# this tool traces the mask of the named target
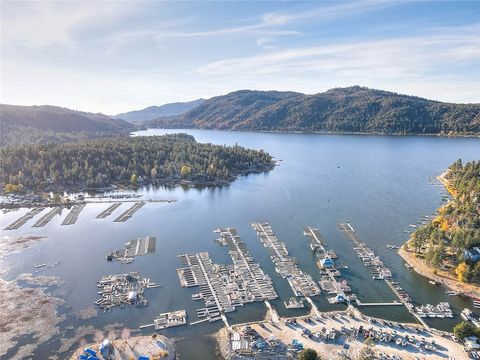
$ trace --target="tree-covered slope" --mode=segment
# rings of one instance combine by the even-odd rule
[[[127,134],[135,129],[135,126],[125,121],[112,118],[102,114],[97,114],[82,112],[54,106],[26,106],[6,105],[2,104],[0,107],[0,145],[4,145],[24,143],[33,143],[62,142],[104,136]]]
[[[195,128],[244,130],[346,132],[396,134],[447,134],[451,133],[480,134],[480,104],[450,104],[384,91],[357,87],[333,89],[323,93],[309,95],[287,92],[239,91],[207,100],[201,105],[179,117],[162,120],[162,119],[151,121],[150,126],[179,128],[182,127]]]
[[[186,102],[179,102],[166,104],[159,106],[151,106],[141,110],[137,110],[119,114],[114,116],[116,118],[125,120],[133,124],[141,125],[145,122],[161,117],[168,117],[181,115],[203,103],[206,100],[202,99],[197,99],[197,100]]]
[[[25,189],[39,190],[44,189],[61,191],[70,189],[77,191],[87,188],[95,188],[118,184],[127,184],[139,182],[150,184],[176,184],[182,181],[186,181],[196,184],[216,184],[230,182],[239,174],[270,170],[274,165],[271,156],[263,151],[250,150],[239,146],[223,146],[198,143],[192,136],[184,134],[170,134],[172,135],[141,137],[117,137],[61,144],[27,144],[0,148],[0,186],[7,189],[18,189],[18,184]]]
[[[480,246],[480,161],[474,161],[464,164],[459,160],[450,166],[447,172],[443,175],[442,181],[454,198],[444,206],[438,210],[439,214],[434,220],[414,232],[408,246],[420,256],[423,256],[427,263],[433,267],[440,268],[448,264],[459,280],[464,282],[475,281],[480,281],[480,262],[476,263],[465,261],[464,251],[475,246]]]

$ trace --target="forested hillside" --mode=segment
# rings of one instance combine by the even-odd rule
[[[192,110],[179,117],[167,119],[158,119],[151,122],[150,126],[169,128],[197,128],[243,130],[327,132],[350,133],[413,134],[480,134],[480,104],[456,104],[444,103],[411,96],[402,95],[390,92],[357,87],[331,89],[326,92],[313,95],[285,92],[239,91],[210,99]]]
[[[59,107],[51,106],[27,106],[3,105],[0,105],[0,146],[24,143],[35,143],[62,142],[116,135],[127,134],[135,130],[135,126],[125,121],[112,118],[102,114],[95,114],[77,111]]]
[[[82,189],[103,187],[115,184],[134,185],[138,183],[151,184],[176,184],[185,181],[195,184],[217,184],[230,182],[241,173],[259,172],[272,169],[274,165],[271,156],[263,151],[250,150],[239,146],[223,146],[198,143],[192,136],[184,134],[174,134],[162,136],[110,138],[62,144],[32,144],[0,148],[0,183],[7,191],[20,188],[37,190],[42,189],[68,190],[73,189],[78,192]]]
[[[141,110],[132,111],[115,115],[115,118],[122,119],[127,121],[133,124],[141,125],[145,122],[161,117],[169,117],[181,115],[203,103],[206,100],[202,99],[197,99],[197,100],[186,102],[179,102],[166,104],[159,106],[151,106]]]
[[[409,244],[410,248],[420,255],[424,257],[427,263],[436,268],[440,268],[448,264],[460,281],[468,282],[480,280],[480,262],[474,263],[465,260],[464,251],[475,246],[480,246],[480,161],[474,161],[464,164],[459,160],[451,165],[442,180],[454,198],[439,210],[439,215],[431,222],[415,231]]]

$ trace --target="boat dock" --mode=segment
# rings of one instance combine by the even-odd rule
[[[199,286],[201,297],[205,303],[205,308],[197,309],[197,316],[201,318],[205,317],[210,321],[220,320],[220,314],[224,312],[231,312],[235,310],[235,306],[232,301],[232,299],[227,292],[227,288],[224,283],[220,271],[220,267],[215,265],[210,258],[207,252],[179,255],[180,261],[188,267],[176,269],[178,274],[181,286],[188,287]]]
[[[331,295],[336,295],[333,297],[327,299],[331,303],[341,303],[345,302],[349,299],[345,293],[350,293],[351,289],[346,281],[347,280],[339,281],[337,279],[341,274],[339,270],[336,267],[334,260],[331,255],[335,252],[326,248],[327,243],[318,229],[309,227],[304,227],[304,234],[310,241],[310,248],[315,252],[317,260],[317,265],[320,269],[321,279],[319,282],[321,289]]]
[[[304,235],[308,238],[310,242],[310,246],[312,250],[313,251],[314,251],[318,248],[323,248],[326,244],[325,240],[321,234],[318,229],[313,228],[309,227],[305,227],[304,230]]]
[[[303,308],[305,307],[304,302],[302,298],[298,299],[294,297],[290,297],[288,301],[284,301],[284,304],[287,309],[294,309]]]
[[[320,289],[311,276],[305,273],[298,268],[296,260],[290,256],[286,247],[285,243],[279,241],[268,223],[253,223],[252,226],[257,233],[261,242],[270,254],[270,257],[275,266],[276,272],[283,278],[287,280],[295,295],[296,296],[315,296],[320,294]]]
[[[34,227],[42,227],[49,223],[57,214],[61,214],[62,207],[55,207],[52,209],[47,213],[42,216],[36,223],[31,226]]]
[[[254,262],[253,258],[234,228],[222,228],[214,231],[220,236],[219,242],[224,246],[228,246],[232,264],[227,265],[219,264],[214,264],[206,252],[190,254],[179,255],[180,261],[187,266],[176,270],[182,287],[199,286],[200,293],[192,295],[193,300],[201,300],[205,302],[205,308],[197,309],[197,317],[206,318],[210,321],[221,320],[224,313],[234,311],[236,307],[249,303],[274,299],[278,297],[270,277],[264,273],[259,264]]]
[[[141,329],[149,327],[153,327],[157,330],[161,330],[167,328],[179,326],[187,324],[187,315],[185,310],[179,310],[177,311],[169,312],[165,313],[161,313],[158,318],[155,319],[153,324],[144,325],[140,326]]]
[[[61,225],[71,225],[75,224],[81,211],[84,209],[85,205],[83,204],[81,205],[74,205],[63,221]]]
[[[40,213],[43,209],[44,208],[34,208],[12,223],[3,229],[6,230],[14,230],[18,229],[31,219],[36,215]]]
[[[269,276],[265,274],[258,263],[255,263],[252,256],[239,236],[238,236],[236,228],[223,228],[215,230],[215,233],[220,235],[222,242],[229,247],[229,254],[232,260],[234,272],[240,277],[243,284],[239,284],[239,288],[246,288],[239,293],[245,302],[271,300],[276,299],[278,296],[273,286],[273,282]]]
[[[156,244],[156,238],[148,236],[146,237],[134,239],[126,243],[124,249],[118,250],[114,252],[114,256],[118,259],[125,258],[132,258],[138,256],[145,255],[149,253],[155,252]]]
[[[98,219],[103,219],[109,216],[120,206],[121,206],[122,202],[116,202],[108,207],[107,209],[103,211],[98,215],[95,217]]]
[[[148,302],[144,297],[143,293],[146,288],[156,287],[157,284],[149,282],[151,279],[141,278],[138,272],[130,272],[125,274],[104,276],[101,280],[97,282],[97,287],[101,289],[97,292],[101,297],[94,303],[105,311],[109,311],[113,307],[118,306],[122,307],[127,305],[146,306]]]
[[[144,201],[140,202],[137,202],[132,206],[117,217],[114,221],[115,222],[124,222],[131,218],[135,212],[139,210],[140,208],[144,206],[146,202]]]
[[[401,303],[405,306],[412,316],[416,318],[418,322],[422,324],[427,330],[431,327],[423,320],[415,310],[412,299],[406,291],[399,286],[398,282],[392,280],[392,272],[384,264],[380,258],[363,242],[358,238],[355,230],[348,221],[347,223],[338,224],[340,229],[344,234],[355,246],[354,248],[357,254],[364,264],[372,273],[372,279],[377,280],[384,280],[385,282],[397,297]]]

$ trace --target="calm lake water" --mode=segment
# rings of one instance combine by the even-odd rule
[[[59,337],[71,334],[70,326],[92,325],[100,329],[108,324],[118,323],[133,329],[148,323],[161,312],[186,309],[191,322],[196,320],[195,309],[204,303],[192,301],[191,295],[198,290],[181,288],[175,269],[181,266],[177,258],[178,254],[207,251],[216,263],[231,263],[227,249],[216,244],[213,230],[219,227],[234,226],[255,258],[272,278],[280,299],[272,303],[282,315],[298,313],[284,309],[283,301],[293,295],[287,281],[277,276],[268,255],[250,225],[253,221],[269,221],[279,238],[286,243],[290,253],[298,259],[300,268],[319,280],[319,274],[308,242],[303,233],[303,226],[318,227],[329,245],[339,256],[338,264],[350,266],[343,271],[353,290],[365,302],[391,301],[395,297],[383,282],[373,280],[356,255],[351,244],[336,227],[338,223],[348,221],[356,228],[358,236],[372,248],[392,270],[394,277],[410,294],[414,301],[423,304],[449,300],[458,316],[462,308],[471,304],[464,300],[445,296],[443,288],[430,285],[428,281],[406,268],[396,252],[386,248],[385,244],[401,245],[409,236],[404,232],[423,215],[432,214],[441,204],[441,198],[446,192],[428,179],[438,175],[459,157],[466,161],[480,157],[480,139],[469,138],[410,137],[282,134],[195,130],[184,130],[201,142],[243,146],[267,151],[279,161],[277,167],[269,173],[244,176],[228,186],[214,189],[146,188],[136,191],[146,198],[171,198],[179,201],[172,204],[147,204],[125,223],[114,223],[113,219],[130,205],[124,204],[106,219],[95,219],[96,215],[106,208],[107,204],[91,204],[84,209],[75,225],[60,226],[66,211],[43,228],[30,228],[38,216],[16,231],[2,231],[2,235],[41,234],[49,237],[18,254],[11,255],[0,261],[0,267],[9,269],[3,276],[9,280],[24,272],[59,276],[65,283],[54,294],[67,300],[62,310],[68,317],[60,326],[64,334],[39,347],[35,358],[46,358],[60,347]],[[164,286],[144,292],[150,304],[144,309],[117,309],[88,320],[81,320],[74,314],[92,305],[97,298],[96,282],[103,275],[127,272],[136,271]],[[177,345],[182,359],[211,359],[215,357],[213,341],[198,336],[207,335],[223,326],[221,322],[171,329],[163,332],[168,336],[186,338]],[[136,258],[132,264],[124,265],[105,261],[106,254],[115,249],[122,248],[125,242],[140,236],[155,236],[157,240],[157,253]],[[231,323],[263,318],[266,310],[262,303],[250,304],[227,316]],[[371,314],[395,320],[410,320],[409,315],[402,307],[370,309]],[[1,215],[0,224],[1,229],[27,211],[23,210]],[[450,329],[454,323],[460,321],[458,317],[452,320],[437,320],[429,323],[439,328]],[[321,310],[341,308],[327,304],[325,296],[313,298]],[[179,130],[149,130],[136,133],[142,135],[171,133]],[[35,270],[33,264],[40,263],[54,264],[58,261],[58,265]]]

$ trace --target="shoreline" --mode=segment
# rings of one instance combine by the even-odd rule
[[[387,133],[375,132],[371,133],[365,132],[347,132],[325,131],[288,130],[271,130],[249,129],[232,129],[202,128],[192,127],[164,128],[158,127],[160,128],[148,127],[150,128],[135,131],[130,134],[134,134],[140,131],[157,130],[198,130],[221,131],[256,133],[290,134],[317,135],[347,135],[370,136],[391,136],[395,137],[410,136],[417,136],[451,138],[480,138],[480,134],[451,134],[429,133]],[[135,136],[141,136],[140,134]]]
[[[411,268],[413,270],[419,274],[431,280],[436,281],[447,287],[447,288],[465,296],[475,299],[480,299],[480,286],[473,284],[459,282],[453,275],[448,272],[443,270],[437,269],[436,270],[427,265],[421,258],[416,257],[415,253],[409,250],[409,243],[412,238],[410,237],[400,248],[397,253]],[[454,197],[455,193],[451,187],[449,181],[445,178],[448,170],[437,176],[437,179],[446,189],[450,196]],[[447,204],[451,202],[450,200]]]
[[[398,251],[399,256],[409,265],[410,265],[412,270],[425,277],[434,281],[436,281],[450,289],[473,299],[480,299],[480,286],[460,282],[447,272],[442,270],[437,270],[436,275],[434,272],[422,259],[416,258],[413,252],[403,248],[409,246],[405,243]]]

